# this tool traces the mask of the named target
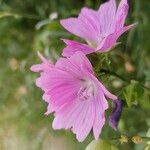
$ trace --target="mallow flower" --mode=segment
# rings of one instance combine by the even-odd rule
[[[127,16],[128,12],[128,8],[129,8],[127,0],[121,0],[121,1],[117,9],[116,4],[116,0],[109,0],[109,1],[101,5],[97,11],[91,9],[86,7],[82,9],[78,17],[79,18],[70,18],[61,20],[60,22],[63,27],[71,33],[75,34],[75,35],[84,39],[87,43],[88,44],[83,44],[79,42],[71,40],[63,39],[67,46],[64,48],[63,52],[63,56],[70,56],[77,51],[81,51],[85,54],[89,54],[95,52],[100,52],[100,53],[109,51],[110,49],[116,45],[117,45],[117,39],[125,32],[131,28],[135,26],[135,24],[124,26],[125,20]]]
[[[105,123],[105,110],[108,109],[108,105],[107,98],[114,100],[118,98],[109,92],[100,81],[96,78],[94,73],[90,62],[83,52],[79,51],[74,53],[71,57],[67,58],[60,58],[54,65],[50,62],[40,54],[38,55],[41,59],[42,63],[41,64],[33,65],[30,69],[35,72],[40,72],[40,77],[38,77],[36,81],[36,85],[44,91],[43,98],[48,104],[46,115],[47,115],[53,112],[54,114],[54,119],[52,125],[53,129],[70,129],[75,134],[78,141],[82,142],[87,136],[92,129],[95,139],[98,139],[102,129]]]

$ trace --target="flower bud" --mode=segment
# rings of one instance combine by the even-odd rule
[[[124,135],[121,135],[120,139],[119,140],[121,144],[129,142],[128,141],[128,137]]]
[[[133,136],[131,140],[133,141],[131,142],[134,142],[136,144],[141,144],[142,142],[142,138],[138,135],[134,136]]]
[[[113,103],[113,108],[112,113],[109,118],[109,123],[110,127],[114,129],[115,130],[117,130],[117,128],[122,112],[123,106],[123,102],[121,100],[117,99],[118,100],[114,100]]]

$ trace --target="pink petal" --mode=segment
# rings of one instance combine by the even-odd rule
[[[96,102],[95,103],[95,118],[93,126],[93,131],[95,139],[98,140],[100,134],[103,126],[104,126],[105,122],[105,110],[108,109],[108,103],[101,88],[101,87],[102,86],[98,87],[98,92],[95,98]]]
[[[75,98],[77,94],[80,84],[79,85],[79,80],[76,79],[69,74],[57,69],[53,69],[53,71],[52,71],[48,74],[41,75],[41,77],[37,79],[36,85],[41,88],[45,91],[45,94],[49,95],[51,104],[55,107],[58,106],[56,107],[60,106],[59,107],[65,104],[65,103],[69,103],[73,101]],[[47,98],[46,96],[46,100],[49,100]]]
[[[96,107],[96,114],[95,112],[96,115],[93,127],[93,133],[96,140],[100,139],[99,138],[99,136],[103,127],[105,123],[105,118],[104,114],[100,114],[99,111],[98,107],[97,109]]]
[[[129,7],[127,1],[128,0],[121,0],[121,1],[117,10],[116,17],[116,29],[122,28],[124,26],[125,20],[127,16]]]
[[[95,34],[95,33],[95,29],[93,27],[89,26],[88,21],[87,23],[84,19],[83,21],[83,18],[70,18],[68,19],[64,19],[60,21],[61,25],[67,30],[72,33],[80,37],[90,41],[95,41],[96,38],[97,40],[97,34]],[[94,34],[90,34],[93,33],[94,33]]]
[[[101,88],[101,89],[107,98],[109,98],[113,100],[116,100],[117,98],[117,96],[109,92],[102,83],[99,82],[99,84]]]
[[[44,93],[42,97],[45,102],[49,103],[50,101],[50,95],[49,95],[45,93]]]
[[[53,122],[52,125],[54,129],[60,129],[64,128],[67,129],[72,127],[75,121],[80,114],[80,113],[83,109],[84,103],[77,102],[73,102],[69,107],[66,105],[60,109],[55,113],[55,117]]]
[[[90,132],[92,128],[94,122],[95,114],[95,107],[92,100],[89,99],[87,103],[88,103],[87,106],[87,110],[85,109],[86,110],[82,109],[84,110],[80,113],[84,113],[84,116],[82,118],[78,119],[80,123],[78,129],[76,126],[76,129],[73,125],[72,131],[76,134],[76,138],[77,138],[79,142],[85,141],[84,140]]]
[[[110,50],[114,45],[116,45],[117,40],[123,33],[132,28],[137,24],[131,24],[133,25],[126,26],[122,28],[115,32],[116,33],[111,34],[105,38],[104,39],[99,45],[96,50],[100,52],[106,52]]]
[[[42,55],[39,51],[37,53],[42,62],[46,64],[50,64],[50,62],[43,56]]]
[[[49,92],[50,96],[51,94],[51,103],[55,106],[60,106],[66,103],[70,103],[70,102],[74,101],[77,95],[78,90],[77,85],[73,86],[66,86],[68,85],[64,86],[66,85],[63,86],[59,88],[56,88],[50,91]]]
[[[83,101],[81,102],[80,102],[83,106],[79,114],[77,115],[76,116],[73,126],[72,131],[75,133],[77,133],[80,129],[81,128],[83,123],[82,122],[83,119],[85,119],[86,114],[89,109],[89,107],[90,103],[87,101]]]
[[[69,58],[68,57],[69,62],[68,60],[67,62],[65,58],[58,59],[60,60],[56,63],[56,66],[60,68],[69,72],[69,73],[73,73],[76,77],[80,78],[84,78],[83,77],[85,74],[85,72],[89,72],[93,74],[92,66],[90,62],[84,54],[83,52],[79,51],[77,52]]]
[[[61,58],[57,61],[56,66],[57,67],[67,72],[75,78],[80,78],[78,79],[82,78],[83,74],[83,72],[81,72],[81,67],[79,66],[74,65],[73,62],[69,61],[65,61],[67,60],[65,58]]]
[[[94,36],[95,34],[95,39],[94,37],[93,42],[97,43],[100,35],[101,34],[101,30],[100,26],[99,17],[97,11],[84,7],[83,9],[82,7],[81,13],[79,15],[78,19],[82,20],[82,22],[84,22],[87,26],[88,27],[91,29],[92,29],[93,32],[91,32]]]
[[[69,57],[75,53],[75,52],[80,51],[81,51],[85,54],[89,54],[93,52],[94,52],[94,48],[92,48],[85,44],[80,43],[75,41],[69,40],[64,39],[63,41],[65,42],[67,46],[63,49],[63,51],[62,55],[68,57]]]
[[[60,129],[64,128],[67,129],[72,127],[72,131],[75,133],[78,140],[78,141],[82,142],[86,137],[89,133],[92,128],[92,124],[93,126],[95,112],[94,105],[92,104],[93,102],[89,100],[85,101],[80,101],[73,103],[70,107],[66,108],[67,107],[61,108],[63,109],[56,113],[56,116],[53,122],[53,128],[56,129]]]
[[[48,103],[47,110],[47,111],[43,114],[48,115],[53,112],[57,110],[52,104]]]
[[[43,70],[44,66],[43,64],[38,64],[31,66],[30,70],[34,72],[39,72]]]
[[[50,70],[48,69],[55,66],[52,64],[53,63],[49,61],[40,54],[40,52],[37,52],[39,57],[40,57],[40,58],[42,62],[43,63],[31,66],[30,70],[34,72],[39,72],[46,71],[46,72]]]
[[[41,88],[46,92],[54,88],[55,86],[56,88],[59,84],[59,86],[67,83],[67,85],[70,84],[75,84],[73,83],[77,81],[75,79],[73,76],[66,72],[65,71],[54,68],[47,74],[48,73],[41,73],[41,75],[38,79],[37,77],[36,84],[37,86]],[[77,83],[76,84],[77,86]]]
[[[114,0],[109,0],[109,1],[101,5],[98,11],[99,15],[100,24],[101,30],[101,37],[105,37],[114,32],[115,28],[115,23],[116,7],[116,1]]]
[[[113,100],[116,100],[117,98],[118,97],[108,91],[106,88],[96,77],[92,76],[92,79],[95,84],[96,85],[98,90],[97,93],[99,95],[95,95],[98,96],[94,99],[100,99],[101,105],[102,109],[101,107],[102,112],[108,108],[108,104],[107,101],[104,96],[107,96],[105,97],[109,98]]]
[[[84,73],[88,72],[92,74],[94,74],[92,68],[92,66],[90,62],[86,56],[85,56],[83,52],[79,51],[74,54],[76,55],[71,56],[69,59],[75,66],[81,69],[81,71],[85,72]]]

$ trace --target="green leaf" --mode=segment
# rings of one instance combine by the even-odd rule
[[[132,106],[134,104],[138,104],[139,101],[143,98],[144,90],[142,86],[137,82],[136,81],[132,81],[131,84],[130,84],[123,89],[123,95],[126,100],[128,106]]]
[[[108,141],[100,139],[101,140],[95,141],[97,140],[93,140],[86,148],[86,150],[120,150],[118,148],[110,144]]]
[[[149,111],[150,107],[150,91],[148,90],[144,90],[143,96],[139,102],[140,106],[144,107],[144,109],[148,109]]]

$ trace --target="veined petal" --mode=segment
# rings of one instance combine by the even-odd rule
[[[114,0],[109,0],[109,1],[101,5],[98,11],[99,18],[100,22],[101,33],[101,37],[105,37],[114,32],[115,30],[115,23],[116,7],[116,1]]]
[[[96,111],[95,114],[96,114],[93,126],[93,133],[96,140],[100,139],[99,138],[99,136],[103,127],[105,123],[105,117],[104,113],[102,114],[100,114],[99,110],[100,109],[96,107]]]
[[[108,108],[108,104],[105,98],[106,97],[112,99],[112,100],[116,100],[117,98],[118,97],[108,91],[104,85],[96,78],[92,75],[91,78],[94,82],[97,87],[98,91],[97,92],[97,96],[96,94],[97,98],[95,99],[100,99],[101,101],[99,102],[102,102],[101,107],[103,106],[104,109],[102,109],[101,108],[102,112],[107,109],[105,108]],[[103,97],[104,95],[105,97]]]
[[[108,109],[108,103],[106,99],[104,94],[105,94],[103,90],[102,90],[100,85],[98,83],[97,85],[97,93],[95,97],[95,117],[93,125],[93,131],[95,139],[98,140],[100,134],[103,126],[104,126],[105,122],[105,110]]]
[[[67,129],[72,127],[75,122],[77,118],[81,113],[84,109],[83,110],[84,104],[85,103],[80,103],[80,100],[79,102],[75,101],[70,105],[70,107],[65,106],[60,109],[57,111],[56,111],[54,120],[52,125],[54,129],[60,129],[64,128]]]
[[[85,76],[85,72],[89,72],[93,74],[92,66],[90,62],[87,58],[88,57],[85,57],[84,53],[80,51],[77,51],[74,56],[73,54],[70,58],[69,57],[67,62],[65,58],[58,59],[60,60],[56,63],[56,66],[61,68],[65,70],[73,73],[77,75],[75,76],[81,77],[82,75],[82,78],[84,74]]]
[[[125,20],[127,16],[129,7],[127,1],[128,0],[121,0],[121,1],[117,10],[116,17],[116,29],[122,28],[124,26]]]
[[[106,52],[110,50],[112,47],[116,45],[117,40],[123,33],[132,28],[137,24],[131,24],[133,25],[126,26],[122,28],[115,32],[116,33],[111,34],[105,38],[103,40],[99,45],[96,50],[98,50],[96,51],[103,53],[101,52]]]
[[[101,34],[101,30],[100,26],[99,17],[97,11],[93,10],[89,8],[84,7],[84,9],[83,7],[79,15],[78,19],[82,20],[93,32],[91,32],[94,36],[95,34],[95,39],[93,39],[93,42],[97,43],[100,35]]]
[[[84,54],[80,51],[79,51],[77,52],[76,53],[76,54],[69,58],[69,60],[83,71],[86,72],[90,72],[88,73],[94,74],[92,68],[92,66],[90,62]]]
[[[58,88],[52,89],[53,90],[49,91],[50,96],[51,94],[51,103],[55,106],[61,106],[65,104],[65,103],[69,103],[74,101],[76,98],[78,90],[77,85],[71,86],[72,85],[68,86],[67,85],[65,86],[65,85]]]
[[[104,95],[108,98],[113,99],[111,100],[116,100],[117,98],[117,96],[109,92],[102,83],[99,83],[102,91],[104,92]]]
[[[49,103],[48,102],[47,111],[43,114],[48,115],[51,113],[52,113],[58,109],[51,104]]]
[[[88,100],[90,101],[86,103],[88,103],[87,106],[88,104],[87,108],[88,107],[86,112],[81,120],[78,120],[81,122],[79,128],[77,128],[77,129],[76,131],[74,127],[73,126],[72,131],[76,134],[76,138],[77,138],[79,142],[85,141],[84,140],[90,132],[93,126],[95,115],[95,107],[93,101]]]
[[[95,41],[95,40],[97,36],[94,34],[90,34],[94,32],[95,32],[87,23],[82,20],[78,18],[71,18],[67,19],[64,19],[60,21],[61,25],[67,30],[72,33],[80,37],[90,41]]]

